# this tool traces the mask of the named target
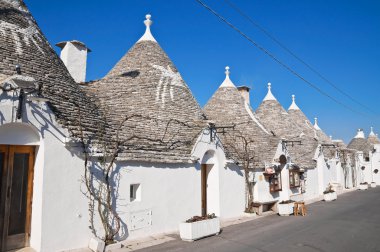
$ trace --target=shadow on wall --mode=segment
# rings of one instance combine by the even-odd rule
[[[106,198],[107,190],[107,183],[109,183],[110,189],[110,199],[112,209],[118,213],[119,217],[122,212],[118,210],[123,206],[120,202],[119,194],[120,182],[122,176],[120,170],[124,167],[119,165],[115,165],[109,175],[109,180],[104,175],[104,168],[101,164],[102,162],[101,158],[93,157],[89,165],[89,174],[88,178],[89,182],[88,184],[95,193],[96,194],[103,194],[103,202]],[[96,198],[90,196],[88,192],[86,187],[85,176],[82,177],[81,191],[84,196],[89,200],[89,209],[90,225],[89,227],[92,233],[97,237],[101,238],[104,236],[104,232],[101,229],[104,224],[107,224],[101,221],[97,206],[98,202]],[[124,220],[120,218],[120,230],[114,238],[119,241],[127,239],[129,235],[128,229],[127,225]],[[114,218],[108,223],[112,223],[113,226],[116,226],[116,219]]]
[[[9,123],[22,123],[31,125],[40,132],[42,138],[45,138],[45,132],[50,132],[52,136],[56,138],[59,142],[63,142],[62,139],[65,139],[65,134],[58,128],[54,124],[53,114],[47,106],[45,110],[41,105],[30,102],[27,102],[22,104],[22,111],[23,111],[21,120],[17,121],[11,121],[15,119],[16,115],[13,106],[7,106],[7,109],[10,109],[10,118],[8,122],[3,114],[7,114],[3,111],[0,111],[0,125],[5,125]],[[18,97],[11,96],[3,92],[0,96],[0,100],[5,99],[9,99],[15,101]],[[32,116],[33,116],[34,120],[29,120],[27,110],[26,104],[28,104],[30,108]],[[14,104],[18,107],[18,100]]]
[[[238,165],[234,164],[231,164],[233,165],[228,165],[227,164],[226,169],[228,169],[233,172],[237,173],[238,175],[242,177],[244,175],[241,170],[242,168],[241,169]]]

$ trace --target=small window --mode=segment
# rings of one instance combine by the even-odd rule
[[[289,171],[289,182],[290,188],[293,188],[300,187],[300,173],[297,171]]]
[[[130,202],[141,201],[141,185],[139,184],[131,184],[130,187]]]
[[[273,173],[269,178],[270,192],[275,192],[280,191],[282,190],[281,179],[281,174],[279,173]]]
[[[365,161],[368,162],[370,161],[369,157],[365,157]]]

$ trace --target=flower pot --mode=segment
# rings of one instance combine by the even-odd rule
[[[185,241],[192,241],[205,237],[219,234],[220,230],[220,219],[218,218],[212,218],[214,219],[209,219],[190,223],[186,223],[184,222],[179,225],[181,239]]]
[[[324,201],[329,202],[337,199],[337,193],[335,192],[328,192],[330,193],[325,193],[324,196]]]
[[[359,190],[367,190],[368,188],[368,184],[359,184]]]
[[[279,204],[278,205],[278,214],[281,216],[288,216],[292,214],[293,212],[294,203],[292,202],[293,203]]]
[[[371,184],[371,188],[376,188],[376,182],[372,182]]]

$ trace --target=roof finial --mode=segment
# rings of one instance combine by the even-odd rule
[[[316,116],[314,119],[314,128],[317,130],[321,130],[319,126],[318,125],[318,119]]]
[[[138,42],[143,41],[151,41],[156,42],[156,41],[152,35],[150,29],[151,24],[152,26],[153,21],[149,20],[151,19],[151,15],[149,14],[148,14],[144,17],[146,17],[146,21],[145,19],[144,23],[146,27],[146,30],[144,34],[138,41]]]
[[[330,140],[334,139],[333,138],[332,135],[329,136]]]
[[[372,126],[370,127],[371,131],[369,135],[370,136],[376,136],[373,130],[373,127]]]
[[[292,98],[292,103],[288,110],[299,110],[299,107],[296,105],[295,100],[295,96],[293,93]]]
[[[271,84],[272,83],[268,82],[268,90],[267,94],[264,99],[264,101],[269,100],[276,100],[276,99],[273,95],[271,91]]]
[[[361,130],[360,127],[357,131],[357,133],[355,137],[353,138],[365,138],[364,132],[362,128]]]
[[[148,14],[144,17],[146,17],[146,21],[145,19],[144,24],[148,27],[150,27],[152,23],[151,19],[150,21],[151,16],[152,15]]]
[[[226,70],[225,73],[227,77],[228,75],[228,78],[230,73],[229,68],[230,70],[229,66],[226,66],[225,69]]]
[[[231,68],[228,66],[225,67],[225,72],[226,76],[224,81],[223,82],[220,87],[232,87],[236,88],[236,87],[232,82],[229,77],[230,73],[229,69]]]

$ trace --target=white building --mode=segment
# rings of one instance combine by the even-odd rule
[[[367,139],[362,129],[358,129],[357,133],[347,146],[348,148],[356,150],[357,183],[356,186],[360,183],[369,183],[375,182],[376,184],[380,184],[379,175],[380,166],[379,157],[380,141],[374,133],[371,127],[371,131]]]
[[[0,1],[0,9],[13,10],[6,12],[7,17],[0,20],[0,44],[7,49],[1,51],[0,72],[0,147],[1,186],[0,252],[28,246],[38,251],[59,251],[86,247],[94,232],[102,236],[102,229],[97,216],[90,224],[89,201],[85,195],[84,172],[84,151],[90,151],[91,177],[95,179],[100,175],[99,164],[109,155],[100,144],[107,143],[111,146],[115,141],[115,133],[119,131],[120,150],[115,165],[112,169],[112,187],[114,206],[121,220],[121,230],[116,238],[120,240],[136,238],[153,234],[178,230],[179,223],[195,215],[214,213],[222,218],[236,217],[244,213],[245,193],[243,174],[239,168],[226,165],[226,160],[222,146],[216,135],[210,139],[210,131],[201,109],[175,67],[150,33],[150,16],[146,19],[147,31],[105,78],[84,87],[77,84],[69,73],[71,63],[77,61],[68,59],[65,66],[50,46],[22,1]],[[84,58],[83,48],[74,46],[64,56]],[[117,131],[119,120],[130,115],[131,119]],[[81,72],[77,80],[81,82],[84,76]],[[83,142],[88,148],[83,149]]]
[[[225,146],[228,158],[241,165],[248,159],[253,159],[249,166],[252,172],[253,178],[250,185],[253,189],[253,200],[255,205],[267,209],[271,208],[274,210],[277,203],[284,200],[288,200],[293,193],[289,186],[289,154],[285,145],[280,138],[273,136],[270,132],[257,118],[250,104],[249,96],[249,88],[244,86],[238,87],[231,81],[230,76],[229,67],[226,67],[226,75],[225,79],[207,103],[204,108],[207,117],[214,121],[217,126],[221,127],[221,134],[219,134]],[[269,170],[273,171],[273,173],[265,173]],[[298,190],[295,185],[294,190]],[[247,154],[245,159],[244,154]]]
[[[98,214],[94,197],[89,199],[87,180],[92,188],[110,188],[111,221],[120,218],[120,226],[115,239],[120,240],[139,238],[159,233],[177,231],[179,223],[193,216],[214,213],[222,219],[241,216],[246,208],[247,188],[253,188],[254,202],[260,205],[273,205],[280,201],[309,199],[320,195],[329,183],[344,181],[347,187],[356,185],[355,177],[359,170],[344,169],[355,165],[363,167],[360,180],[380,183],[380,143],[372,132],[367,140],[372,143],[361,150],[358,145],[348,147],[360,151],[357,160],[352,151],[339,158],[334,148],[328,148],[331,142],[316,124],[312,125],[294,102],[287,112],[271,93],[270,86],[266,97],[256,112],[250,106],[248,88],[235,86],[230,79],[228,68],[224,81],[205,107],[204,113],[176,68],[150,32],[151,16],[146,15],[146,32],[108,73],[100,80],[84,83],[88,48],[84,43],[75,40],[56,44],[62,49],[61,60],[47,41],[22,0],[2,0],[0,4],[1,15],[0,24],[0,43],[1,47],[0,62],[0,252],[31,246],[35,251],[50,252],[86,247],[93,236],[104,237],[104,230]],[[232,128],[249,135],[252,140],[253,159],[247,187],[245,181],[245,175],[237,149],[232,148],[224,130]],[[368,141],[359,133],[354,142]],[[105,177],[104,170],[110,164],[110,174]],[[307,182],[303,189],[302,182]]]

